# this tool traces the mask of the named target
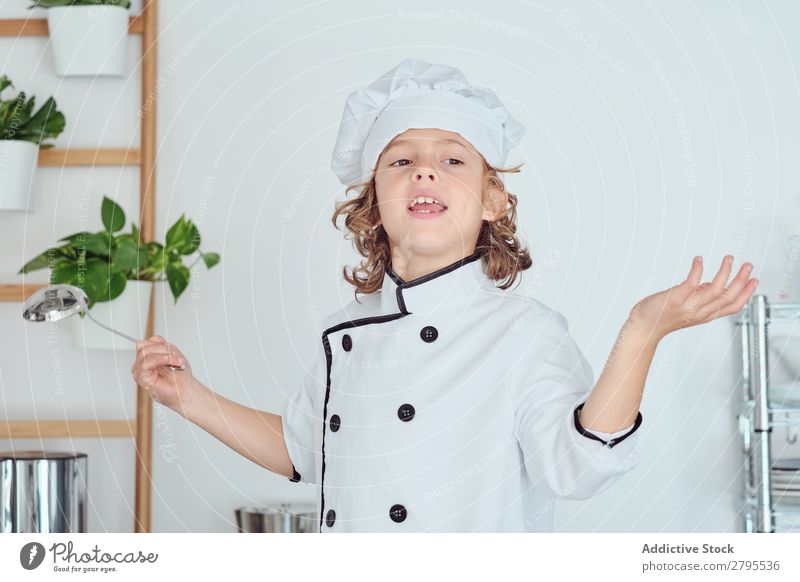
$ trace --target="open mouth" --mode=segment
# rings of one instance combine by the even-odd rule
[[[446,204],[434,198],[421,196],[414,199],[408,207],[409,211],[414,214],[418,214],[422,215],[427,214],[437,214],[445,212],[447,208]]]

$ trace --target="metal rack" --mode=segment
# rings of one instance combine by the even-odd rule
[[[774,426],[800,426],[800,404],[777,403],[770,398],[771,384],[768,371],[768,327],[770,323],[800,318],[800,304],[770,304],[765,295],[753,295],[736,324],[740,326],[742,365],[742,396],[738,413],[739,431],[743,438],[745,460],[744,469],[745,483],[743,505],[744,530],[748,533],[771,533],[787,531],[800,531],[800,504],[775,503],[772,492],[772,470],[773,462],[770,437]]]

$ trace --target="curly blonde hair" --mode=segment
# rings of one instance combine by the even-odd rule
[[[359,196],[336,205],[332,218],[333,225],[338,230],[337,220],[341,214],[345,216],[346,239],[352,238],[356,251],[366,259],[358,266],[349,270],[346,265],[343,269],[343,278],[355,288],[354,295],[358,302],[358,293],[369,294],[381,289],[386,268],[391,262],[391,250],[388,237],[382,225],[378,224],[379,214],[376,192],[375,173],[369,181],[351,185],[346,189],[345,197],[353,190],[360,190]],[[508,194],[508,203],[503,216],[495,221],[484,220],[476,244],[475,251],[479,251],[486,268],[487,276],[496,281],[506,279],[497,287],[508,290],[521,272],[531,267],[532,263],[528,248],[521,245],[516,235],[516,215],[517,197],[507,190],[498,173],[518,173],[522,164],[507,168],[491,166],[483,159],[484,173],[482,183],[482,194],[486,193],[489,187],[493,186]]]

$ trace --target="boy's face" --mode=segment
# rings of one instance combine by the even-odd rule
[[[393,253],[398,250],[408,257],[414,253],[432,256],[455,256],[455,260],[474,251],[483,220],[493,221],[500,217],[507,204],[507,194],[494,187],[482,194],[484,170],[483,158],[466,139],[457,133],[436,129],[410,129],[395,137],[383,151],[376,165],[376,194],[379,207],[380,221],[388,235]],[[445,205],[446,209],[433,208],[430,214],[415,212],[412,203],[417,195],[436,199]]]

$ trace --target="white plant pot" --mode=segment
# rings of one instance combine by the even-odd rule
[[[128,280],[122,295],[111,301],[95,303],[89,311],[96,320],[120,332],[138,339],[143,338],[146,331],[150,294],[152,282]],[[82,317],[78,314],[70,318],[75,346],[86,349],[104,349],[130,351],[135,351],[136,345],[129,340],[111,332],[94,322],[86,315]]]
[[[30,211],[29,204],[32,181],[35,169],[37,165],[39,145],[31,142],[16,140],[0,140],[0,210],[17,210]]]
[[[126,76],[129,17],[129,10],[118,6],[102,5],[92,6],[61,6],[47,9],[48,29],[53,51],[56,73],[60,76]]]

